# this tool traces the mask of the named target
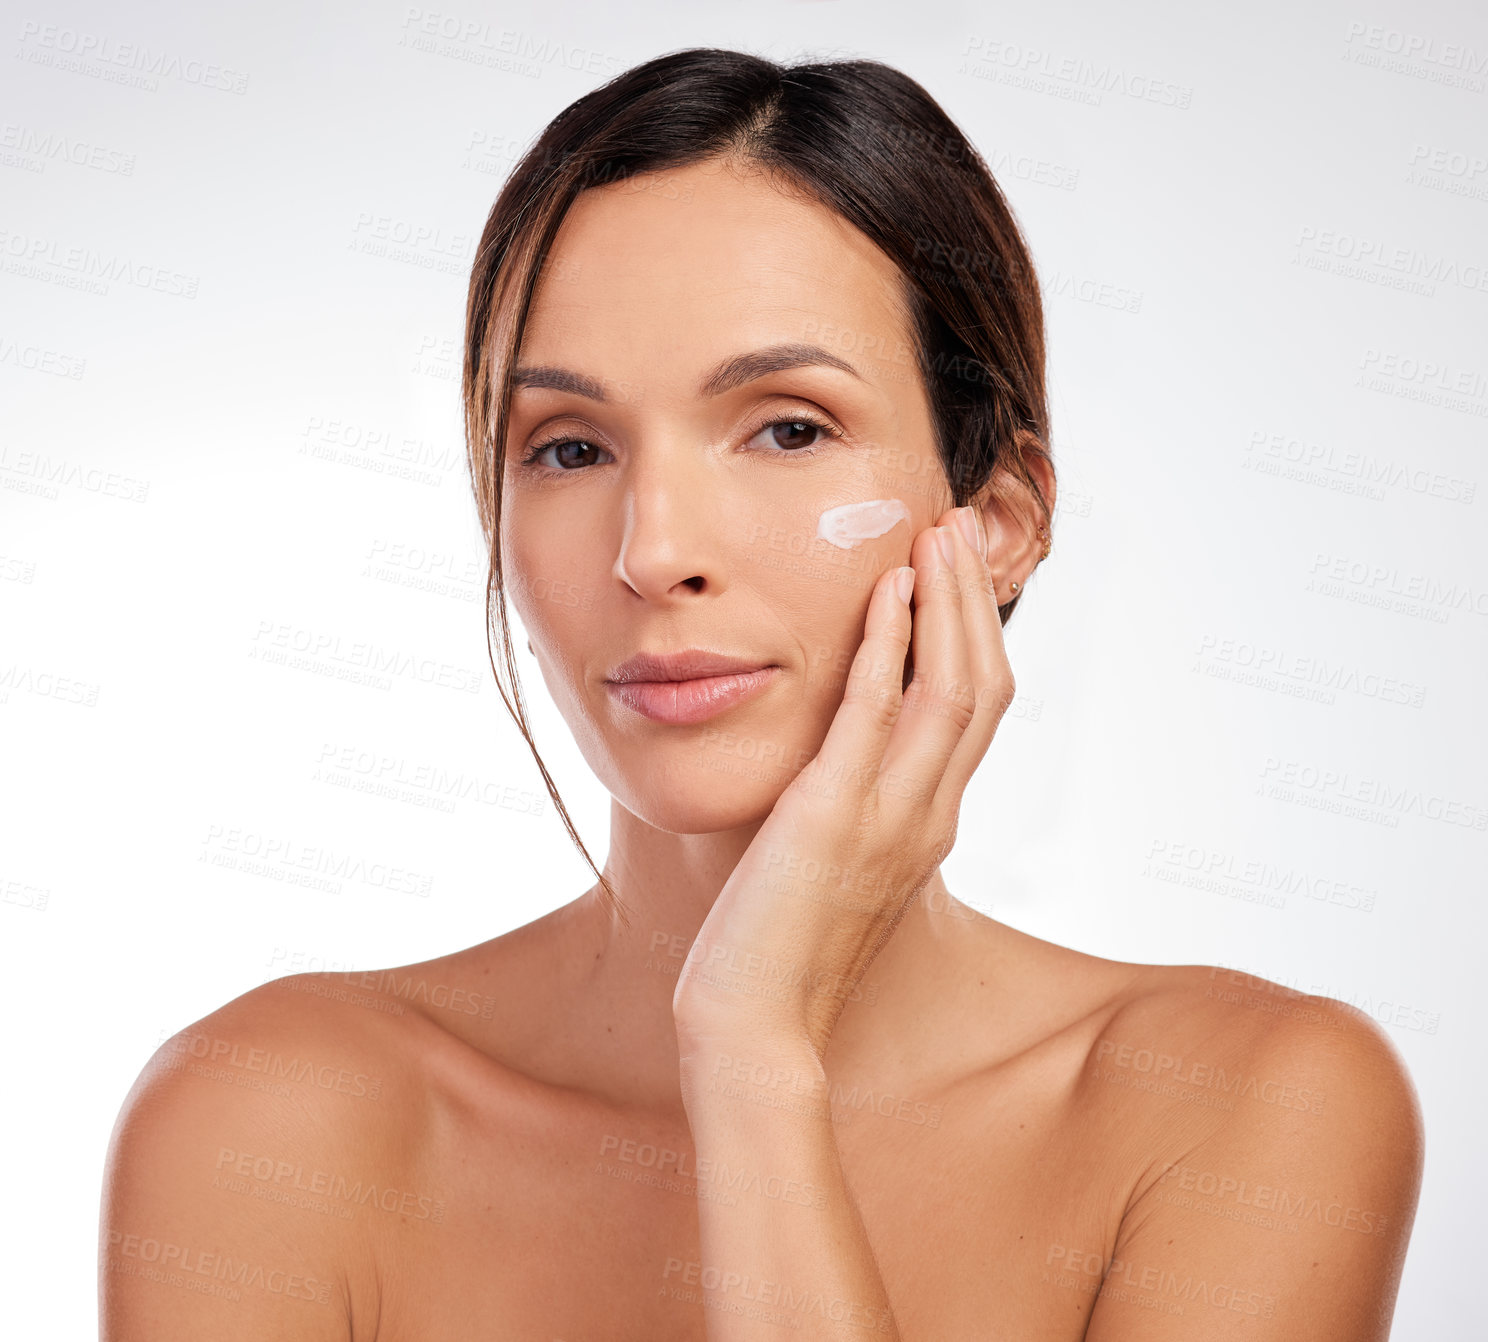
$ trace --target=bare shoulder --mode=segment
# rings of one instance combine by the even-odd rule
[[[107,1154],[100,1227],[100,1300],[103,1337],[361,1337],[376,1299],[375,1249],[384,1225],[368,1208],[384,1188],[398,1186],[406,1137],[420,1115],[405,1025],[390,1015],[336,999],[322,975],[296,975],[254,988],[176,1033],[146,1062],[120,1109]]]
[[[1343,1002],[1299,993],[1265,979],[1208,966],[1150,966],[1130,983],[1089,1048],[1082,1085],[1088,1113],[1131,1154],[1133,1175],[1109,1273],[1087,1336],[1094,1342],[1190,1337],[1195,1314],[1204,1321],[1205,1337],[1383,1339],[1387,1332],[1418,1199],[1424,1156],[1424,1127],[1416,1090],[1396,1047],[1372,1018]],[[1197,1280],[1209,1283],[1200,1310],[1178,1293]]]
[[[1400,1135],[1420,1135],[1421,1115],[1415,1088],[1400,1054],[1382,1027],[1366,1014],[1339,1000],[1301,993],[1269,980],[1227,968],[1193,966],[1143,966],[1114,1002],[1109,1020],[1091,1051],[1091,1077],[1112,1084],[1112,1072],[1138,1089],[1186,1104],[1205,1094],[1229,1101],[1247,1100],[1282,1111],[1329,1118],[1326,1128],[1348,1123],[1351,1116],[1396,1124]],[[1236,1112],[1229,1103],[1215,1106],[1224,1112]]]

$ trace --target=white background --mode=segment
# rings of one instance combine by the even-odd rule
[[[950,889],[1013,927],[1113,959],[1234,966],[1360,1004],[1385,1023],[1417,1082],[1427,1119],[1428,1170],[1395,1321],[1398,1339],[1465,1337],[1482,1312],[1475,1262],[1485,1190],[1480,988],[1488,780],[1483,768],[1488,400],[1488,23],[1467,3],[1219,7],[795,3],[621,7],[561,0],[494,6],[462,0],[458,12],[397,5],[6,5],[0,34],[0,824],[0,940],[8,1022],[5,1251],[14,1336],[86,1336],[93,1330],[98,1199],[105,1145],[124,1093],[161,1039],[264,980],[300,969],[401,965],[494,937],[579,894],[590,882],[489,679],[480,598],[484,566],[459,433],[457,376],[469,258],[504,172],[554,114],[614,73],[670,49],[713,44],[767,55],[882,58],[921,81],[987,157],[1025,228],[1046,287],[1055,449],[1061,487],[1053,550],[1007,631],[1020,694],[966,800]],[[524,678],[540,747],[596,859],[604,855],[608,799],[584,766],[524,649]],[[363,874],[318,891],[241,869],[248,849],[323,849]],[[361,645],[438,672],[361,685],[338,679]],[[464,784],[448,812],[434,783],[383,796],[356,787],[379,770]],[[321,643],[311,671],[271,659],[277,643]],[[155,77],[130,68],[121,43],[168,62]]]

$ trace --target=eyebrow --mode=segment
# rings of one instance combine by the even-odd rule
[[[699,398],[710,399],[772,373],[806,366],[823,366],[841,370],[863,382],[862,374],[847,361],[816,345],[797,342],[778,344],[726,358],[704,377],[698,389]],[[568,392],[604,403],[608,401],[601,382],[584,374],[553,366],[525,366],[514,370],[512,388],[541,388]]]

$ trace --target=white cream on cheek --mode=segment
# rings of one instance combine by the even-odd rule
[[[911,519],[909,508],[901,500],[885,499],[837,506],[826,510],[820,516],[816,536],[839,548],[853,548],[864,541],[882,536],[899,522],[909,523]]]

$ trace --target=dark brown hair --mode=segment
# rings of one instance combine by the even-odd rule
[[[916,361],[931,406],[937,450],[955,507],[1020,480],[1050,521],[1049,504],[1029,461],[1050,462],[1041,295],[1030,255],[1009,207],[985,162],[928,92],[908,76],[878,61],[850,60],[785,65],[734,50],[695,48],[666,54],[633,67],[572,103],[555,117],[507,178],[483,229],[469,284],[462,386],[466,440],[478,511],[489,554],[486,615],[489,654],[493,605],[512,695],[490,655],[500,693],[529,747],[569,833],[596,875],[609,909],[624,919],[624,909],[583,845],[532,740],[510,640],[499,537],[512,375],[537,280],[568,208],[582,190],[724,156],[764,170],[783,188],[806,195],[851,223],[895,262],[901,272]],[[1016,597],[998,608],[1005,624],[1018,602]]]

